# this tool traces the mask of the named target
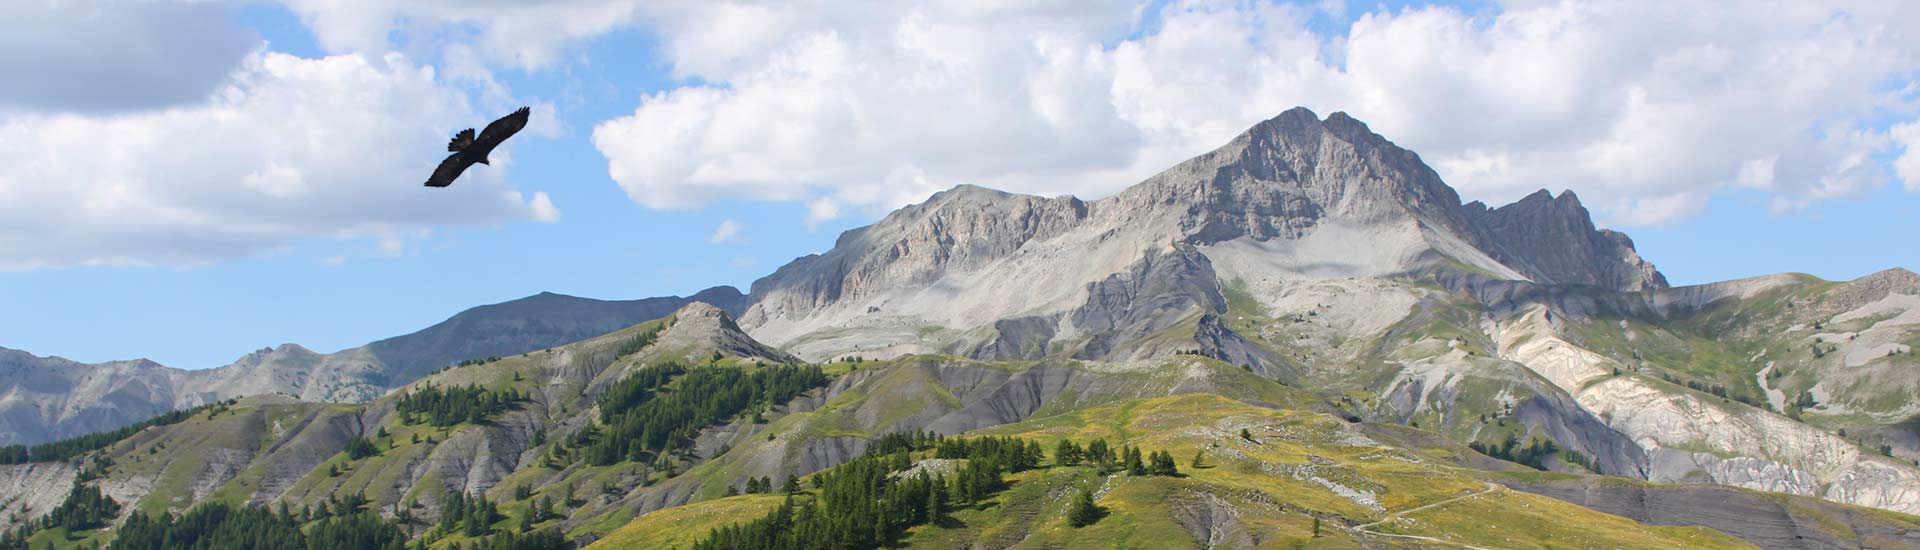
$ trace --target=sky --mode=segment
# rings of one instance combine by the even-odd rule
[[[796,256],[827,250],[839,234],[958,183],[1047,195],[1107,196],[1294,106],[1349,113],[1430,163],[1465,199],[1504,204],[1541,188],[1576,191],[1601,225],[1625,231],[1675,285],[1793,271],[1839,280],[1920,262],[1920,4],[1899,2],[1371,2],[1157,1],[709,2],[454,0],[123,1],[22,0],[0,3],[0,346],[91,362],[142,357],[184,369],[221,366],[252,350],[291,341],[325,353],[420,329],[468,307],[549,291],[611,300],[689,294],[714,285],[746,286]],[[454,130],[479,126],[524,104],[534,111],[529,127],[446,190],[421,187]]]

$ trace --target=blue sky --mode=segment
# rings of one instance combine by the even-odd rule
[[[465,308],[550,291],[612,300],[689,293],[714,285],[746,285],[794,257],[827,249],[837,235],[940,188],[967,182],[1026,192],[1102,197],[1291,105],[1350,112],[1427,159],[1467,198],[1503,204],[1539,187],[1577,190],[1603,224],[1624,229],[1676,285],[1793,270],[1843,280],[1893,266],[1920,267],[1920,194],[1902,169],[1913,111],[1914,37],[1894,35],[1858,43],[1821,37],[1821,28],[1874,37],[1874,19],[1840,5],[1819,13],[1762,14],[1777,30],[1650,46],[1699,53],[1665,58],[1618,48],[1637,12],[1589,13],[1567,6],[1178,3],[1073,5],[1010,15],[938,9],[856,16],[782,8],[767,19],[691,9],[667,14],[608,0],[605,12],[517,14],[517,23],[433,7],[333,13],[322,3],[254,3],[176,14],[240,37],[245,50],[204,53],[186,36],[178,55],[204,58],[215,78],[176,85],[202,94],[63,105],[56,95],[0,90],[0,137],[99,133],[195,136],[166,125],[219,111],[289,113],[288,129],[343,124],[330,116],[299,120],[302,97],[259,81],[343,78],[342,97],[364,88],[388,89],[403,127],[353,126],[370,143],[407,143],[492,119],[511,105],[533,104],[548,120],[508,143],[508,162],[474,169],[455,196],[414,190],[438,154],[431,138],[418,150],[364,149],[378,171],[337,173],[338,158],[282,152],[181,151],[131,141],[129,157],[151,149],[156,158],[126,171],[94,170],[83,156],[44,172],[0,172],[0,212],[23,222],[0,222],[1,346],[89,361],[145,357],[185,369],[220,366],[255,348],[292,342],[327,352],[422,328]],[[1721,42],[1764,50],[1771,39],[1784,51],[1831,46],[1824,88],[1771,90],[1777,57],[1742,57]],[[105,210],[108,222],[82,222],[124,178],[141,178],[149,198],[191,196],[162,210]],[[73,79],[137,78],[52,34],[25,45],[71,54]],[[47,9],[27,15],[138,37],[111,21]],[[279,211],[278,193],[337,193],[325,207]],[[57,178],[89,192],[77,199],[20,184]],[[692,29],[730,26],[761,37],[718,42]],[[416,114],[407,102],[424,96],[467,105]],[[566,28],[544,42],[514,42],[527,31],[515,25]],[[66,142],[34,136],[49,157],[70,153]],[[731,220],[739,233],[715,243],[716,228]],[[43,69],[0,59],[0,73]],[[197,167],[238,157],[229,172]],[[1407,56],[1429,50],[1459,64]],[[914,92],[914,78],[931,80],[926,98]],[[221,93],[262,99],[221,103]],[[239,196],[238,186],[271,196]]]

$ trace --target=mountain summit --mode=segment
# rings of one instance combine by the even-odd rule
[[[1569,192],[1555,198],[1544,192],[1499,209],[1461,203],[1458,195],[1412,152],[1401,148],[1343,112],[1321,119],[1305,108],[1295,108],[1255,125],[1220,148],[1190,159],[1110,197],[1089,202],[1072,197],[1045,198],[961,185],[893,213],[873,225],[846,232],[828,253],[797,259],[752,286],[753,302],[741,322],[754,335],[812,359],[855,353],[947,352],[994,359],[1033,358],[1062,353],[1086,359],[1128,359],[1195,350],[1234,358],[1259,369],[1284,369],[1279,359],[1242,345],[1208,319],[1227,310],[1221,281],[1239,281],[1271,291],[1316,280],[1391,277],[1438,269],[1545,285],[1581,285],[1621,291],[1664,289],[1665,279],[1620,233],[1595,229],[1588,213]],[[1189,337],[1144,339],[1178,325]]]

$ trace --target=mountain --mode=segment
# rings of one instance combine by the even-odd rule
[[[1499,208],[1461,201],[1420,159],[1341,112],[1322,118],[1295,108],[1258,124],[1227,144],[1101,200],[1034,197],[962,185],[842,235],[832,250],[796,260],[756,283],[741,325],[752,335],[807,359],[946,352],[982,360],[1152,361],[1183,354],[1210,356],[1277,380],[1341,395],[1353,416],[1420,425],[1465,443],[1548,438],[1602,472],[1664,482],[1705,481],[1920,512],[1920,428],[1916,427],[1914,360],[1900,354],[1920,342],[1918,290],[1900,270],[1839,284],[1794,275],[1673,289],[1622,233],[1597,228],[1575,194],[1541,191]]]
[[[746,297],[733,287],[713,287],[688,297],[666,297],[624,301],[604,301],[545,292],[517,300],[471,308],[419,331],[328,354],[317,353],[292,343],[255,351],[224,367],[200,370],[172,369],[147,360],[87,364],[0,348],[0,444],[31,444],[118,428],[159,413],[242,396],[281,394],[316,402],[363,402],[459,361],[517,354],[592,337],[660,317],[696,300],[735,312],[744,308]]]
[[[1131,540],[1190,547],[1339,547],[1920,548],[1920,364],[1920,275],[1898,268],[1843,282],[1792,273],[1674,288],[1624,234],[1597,227],[1574,193],[1541,191],[1499,208],[1463,202],[1424,162],[1348,116],[1294,109],[1113,196],[1090,201],[959,186],[842,235],[831,250],[796,259],[751,286],[654,310],[657,319],[625,320],[604,302],[545,295],[473,311],[419,333],[325,356],[290,345],[263,351],[217,373],[222,388],[265,393],[102,442],[66,457],[0,465],[0,528],[42,517],[76,481],[147,514],[214,504],[336,508],[355,496],[421,546],[485,546],[483,532],[548,531],[579,547],[681,547],[779,509],[788,499],[757,493],[795,481],[797,506],[847,496],[823,487],[839,476],[885,471],[868,489],[899,486],[922,471],[951,481],[995,458],[929,442],[928,438],[1010,437],[1049,450],[1064,440],[1172,452],[1182,475],[1137,475],[1059,459],[1052,451],[944,503],[945,516],[857,525],[909,547],[1118,547]],[[0,358],[44,372],[112,373],[53,384],[21,384],[66,407],[140,406],[142,395],[194,395],[176,371],[137,361],[87,368],[17,353]],[[499,519],[479,526],[455,506],[480,496],[499,506]],[[110,528],[33,535],[63,545],[105,541]],[[1084,527],[1066,521],[1080,493],[1105,510]],[[825,510],[825,518],[871,520],[872,508]],[[857,502],[923,502],[877,493]]]
[[[730,494],[760,478],[777,485],[831,468],[874,449],[882,435],[925,432],[1088,442],[1095,438],[1179,456],[1180,477],[1104,474],[1093,465],[1051,462],[1005,476],[1003,488],[979,505],[954,505],[947,521],[915,529],[900,541],[910,547],[1008,546],[1016,541],[1107,548],[1132,540],[1226,548],[1303,545],[1371,547],[1437,540],[1487,547],[1540,546],[1746,548],[1818,548],[1866,543],[1893,549],[1920,532],[1920,519],[1795,497],[1720,487],[1664,486],[1617,478],[1538,472],[1487,457],[1430,433],[1392,423],[1350,422],[1322,395],[1281,384],[1212,358],[1191,355],[1126,365],[1072,361],[986,362],[956,357],[920,356],[821,365],[831,380],[751,413],[735,412],[698,431],[685,449],[600,465],[588,456],[618,429],[600,418],[612,395],[647,366],[698,358],[695,369],[754,371],[789,360],[743,333],[720,308],[694,302],[665,318],[555,348],[447,369],[372,402],[355,405],[304,403],[281,396],[252,397],[124,438],[85,460],[0,466],[0,491],[11,517],[36,517],[59,504],[61,491],[89,468],[100,468],[95,486],[133,512],[179,511],[212,502],[312,509],[360,496],[383,517],[407,517],[406,533],[434,549],[481,543],[441,512],[455,493],[496,503],[501,515],[488,529],[503,534],[524,525],[597,548],[686,547],[715,528],[753,519],[780,505],[780,496]],[[401,410],[401,401],[415,392],[469,385],[526,395],[526,401],[481,421],[434,425]],[[1106,513],[1088,528],[1071,528],[1063,519],[1073,491],[1096,491]],[[104,540],[109,532],[55,530],[30,539],[83,545]],[[961,460],[940,459],[930,449],[916,453],[915,469],[951,472]],[[342,450],[355,437],[370,439],[372,451],[361,457]],[[1486,522],[1529,529],[1485,529]],[[672,384],[647,401],[675,394]]]
[[[812,359],[850,353],[951,352],[984,358],[1036,358],[1065,350],[1083,359],[1122,359],[1163,354],[1182,347],[1214,346],[1262,370],[1290,370],[1285,361],[1242,344],[1214,327],[1221,339],[1174,343],[1145,338],[1183,322],[1206,326],[1227,309],[1222,283],[1239,280],[1263,289],[1276,282],[1402,276],[1444,266],[1510,280],[1632,291],[1665,288],[1665,278],[1621,234],[1596,229],[1572,192],[1553,198],[1544,192],[1493,211],[1478,203],[1465,205],[1416,154],[1398,147],[1341,112],[1322,119],[1298,107],[1255,126],[1220,149],[1182,163],[1113,197],[1090,202],[1068,197],[1042,199],[963,185],[891,214],[873,225],[847,232],[828,253],[796,260],[753,285],[754,302],[741,321],[755,335]]]
[[[39,443],[86,433],[112,430],[176,408],[175,388],[185,372],[146,360],[118,361],[88,365],[56,357],[40,357],[23,351],[0,348],[0,444]]]

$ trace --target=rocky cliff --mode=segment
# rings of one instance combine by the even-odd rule
[[[1478,201],[1463,206],[1466,217],[1472,221],[1494,259],[1534,275],[1537,282],[1570,285],[1584,285],[1620,290],[1656,290],[1668,287],[1665,277],[1634,251],[1631,239],[1619,232],[1595,229],[1586,210],[1572,191],[1566,191],[1555,197],[1544,189],[1508,205],[1493,210]]]
[[[1663,288],[1665,279],[1635,253],[1624,235],[1595,229],[1585,209],[1569,194],[1541,203],[1538,195],[1498,210],[1467,204],[1412,152],[1402,149],[1342,112],[1321,118],[1298,107],[1257,125],[1220,148],[1177,165],[1112,197],[1088,202],[1071,197],[1043,198],[961,186],[843,235],[830,252],[796,260],[753,284],[753,303],[741,320],[748,331],[805,357],[938,351],[1002,358],[1036,358],[1062,352],[1088,359],[1136,357],[1195,349],[1201,340],[1178,336],[1144,348],[1133,345],[1149,335],[1226,310],[1217,283],[1258,273],[1302,280],[1388,276],[1446,264],[1507,279],[1631,290]]]

